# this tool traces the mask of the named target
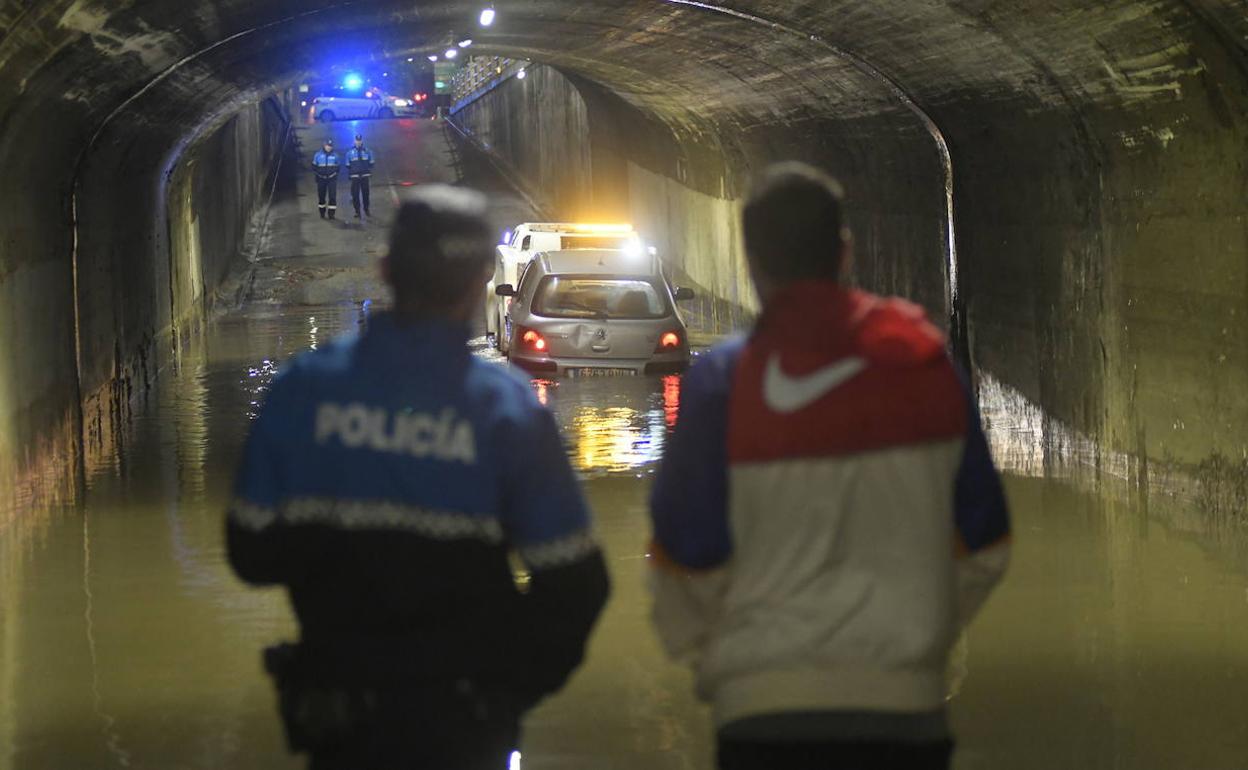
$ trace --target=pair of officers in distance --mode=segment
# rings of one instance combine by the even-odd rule
[[[353,147],[342,156],[336,151],[332,138],[327,138],[318,152],[313,156],[312,167],[316,175],[319,218],[336,220],[338,178],[345,161],[351,185],[351,199],[355,218],[371,217],[370,194],[370,180],[376,161],[375,153],[366,146],[362,135],[355,134]]]

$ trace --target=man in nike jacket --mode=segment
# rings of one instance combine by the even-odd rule
[[[948,768],[952,746],[944,709],[944,674],[950,647],[1004,572],[1008,558],[1009,524],[1006,503],[965,378],[950,361],[943,336],[915,305],[850,289],[841,284],[852,242],[842,220],[842,195],[836,182],[806,165],[785,164],[770,169],[746,201],[743,226],[748,262],[764,309],[752,334],[704,355],[685,376],[679,419],[652,496],[655,623],[669,653],[694,667],[700,695],[713,705],[722,770],[809,768]]]

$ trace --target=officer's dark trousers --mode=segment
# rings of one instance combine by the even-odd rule
[[[733,740],[720,737],[718,744],[718,767],[722,770],[949,770],[952,743],[948,741],[921,743],[883,742],[847,742],[771,743]]]
[[[362,204],[364,213],[371,216],[370,199],[370,180],[368,176],[356,177],[351,177],[351,198],[355,213],[358,217],[360,213]]]
[[[318,209],[323,217],[327,213],[331,218],[335,216],[337,207],[337,178],[326,178],[317,176]]]
[[[414,698],[410,692],[403,694],[380,694],[379,710],[372,714],[356,736],[332,750],[313,753],[309,770],[507,770],[511,753],[517,748],[519,735],[518,715],[478,712],[453,698]]]

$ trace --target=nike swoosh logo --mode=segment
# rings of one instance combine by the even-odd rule
[[[776,413],[787,414],[799,411],[812,404],[834,389],[856,376],[866,368],[867,363],[863,358],[849,357],[800,377],[792,377],[785,374],[781,368],[779,354],[773,354],[768,363],[765,375],[763,391],[764,400],[769,408]]]

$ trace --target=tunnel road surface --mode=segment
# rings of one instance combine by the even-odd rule
[[[251,297],[242,308],[210,322],[182,353],[180,368],[163,373],[108,462],[93,470],[82,506],[29,512],[0,541],[0,770],[137,768],[251,770],[301,767],[284,752],[270,683],[260,671],[259,649],[296,632],[283,594],[242,586],[223,561],[222,522],[240,443],[273,375],[292,355],[357,326],[363,299],[381,299],[371,273],[394,202],[391,184],[456,179],[502,192],[501,183],[449,144],[442,127],[428,120],[360,123],[380,157],[374,185],[376,223],[320,222],[307,168],[299,169],[276,200]],[[959,770],[1243,768],[1248,757],[1248,540],[1241,529],[1170,528],[1153,519],[1146,501],[1064,477],[1055,479],[1014,458],[1035,450],[1013,415],[987,405],[1001,459],[1019,471],[1006,481],[1015,513],[1016,557],[1006,583],[960,644],[949,674]],[[528,770],[708,770],[712,765],[710,723],[693,698],[688,674],[664,660],[648,624],[643,551],[648,535],[645,501],[651,475],[679,410],[680,380],[534,381],[535,392],[556,412],[570,458],[584,479],[616,588],[581,672],[527,720],[522,766]],[[304,156],[328,129],[341,145],[358,128],[343,124],[299,129]],[[530,215],[514,196],[504,201],[499,220],[516,222]],[[1169,521],[1201,521],[1172,510]]]

